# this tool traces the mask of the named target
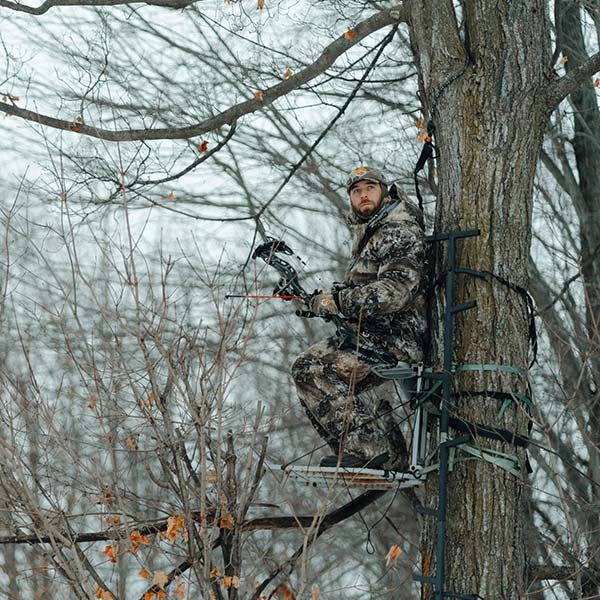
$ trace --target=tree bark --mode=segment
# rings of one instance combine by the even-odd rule
[[[452,1],[412,2],[412,42],[419,69],[422,98],[435,124],[439,186],[436,220],[437,231],[480,229],[480,236],[459,243],[459,265],[488,273],[485,281],[461,275],[457,287],[457,302],[475,299],[478,306],[455,317],[454,363],[458,364],[499,365],[528,368],[528,318],[524,297],[492,276],[497,275],[522,288],[528,288],[527,263],[529,254],[534,173],[548,114],[545,104],[550,58],[546,1],[542,0],[505,1],[468,0],[463,3],[461,31]],[[484,598],[516,598],[526,591],[525,497],[522,480],[487,462],[460,462],[450,474],[446,539],[446,592],[478,595]],[[493,371],[455,374],[456,414],[467,421],[483,423],[527,435],[528,418],[523,406],[514,401],[499,420],[500,403],[486,392],[527,393],[525,378],[514,374]],[[422,545],[424,569],[433,574],[435,549],[434,523],[425,524]],[[478,437],[472,444],[515,455],[522,461],[523,451],[510,445]],[[429,506],[436,506],[437,478],[431,478],[426,489]],[[433,327],[434,347],[442,347],[441,332]],[[460,395],[461,391],[484,392],[479,395]],[[432,591],[427,585],[422,597],[428,598]],[[441,303],[442,290],[437,289],[437,304]]]

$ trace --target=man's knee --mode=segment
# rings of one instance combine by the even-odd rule
[[[312,359],[310,355],[303,353],[295,360],[292,366],[291,371],[293,379],[296,383],[301,382],[306,380],[311,367],[314,363],[314,359]]]

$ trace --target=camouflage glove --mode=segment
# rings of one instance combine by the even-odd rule
[[[331,293],[324,293],[318,290],[315,290],[310,299],[310,310],[316,314],[325,316],[338,314],[340,312],[336,302],[335,295]]]

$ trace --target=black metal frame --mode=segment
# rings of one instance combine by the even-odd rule
[[[472,300],[455,305],[455,287],[457,274],[465,274],[485,279],[483,272],[456,266],[456,244],[459,239],[479,236],[479,229],[434,234],[425,238],[428,243],[448,242],[445,294],[443,362],[443,372],[423,372],[423,377],[442,381],[442,394],[440,408],[439,478],[438,485],[438,508],[418,507],[417,512],[425,516],[432,516],[437,518],[435,576],[416,575],[414,580],[432,585],[434,589],[433,599],[455,598],[465,600],[476,600],[478,595],[459,594],[445,591],[445,569],[446,523],[450,450],[454,447],[467,443],[472,439],[470,435],[465,435],[449,440],[449,408],[452,394],[454,326],[454,314],[476,307],[476,301]]]

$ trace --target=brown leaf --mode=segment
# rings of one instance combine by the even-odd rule
[[[264,0],[258,0],[257,4],[257,8],[258,10],[262,10],[264,7]]]
[[[174,592],[173,593],[174,596],[178,596],[181,600],[183,600],[185,595],[184,590],[185,585],[183,581],[177,585],[177,586]]]
[[[163,571],[160,570],[155,572],[152,580],[152,584],[158,586],[161,590],[168,584],[169,578],[167,574]]]
[[[150,573],[147,569],[143,568],[137,573],[144,579],[149,579],[150,577]]]
[[[401,548],[397,545],[392,545],[389,550],[386,556],[386,565],[388,568],[393,561],[394,566],[398,564],[399,557],[401,556],[403,552]]]
[[[208,150],[209,142],[206,140],[205,140],[199,145],[198,150],[200,152],[205,152]]]
[[[296,597],[290,588],[285,584],[280,584],[277,589],[279,593],[280,592],[281,592],[283,600],[297,600]]]
[[[222,529],[234,530],[235,523],[231,514],[227,513],[228,514],[223,515],[219,521],[219,527]]]
[[[355,31],[351,28],[348,28],[348,29],[344,35],[344,38],[348,41],[350,41],[356,39],[357,35]]]
[[[116,563],[117,561],[117,557],[119,549],[119,544],[115,544],[113,547],[113,545],[109,545],[105,546],[104,552],[102,553],[108,557],[111,563]]]
[[[291,69],[288,68],[284,73],[283,75],[283,79],[285,80],[289,79],[292,75],[293,74]]]
[[[168,200],[173,201],[175,197],[173,191],[172,191],[168,194],[167,198]],[[150,400],[150,396],[149,398],[149,402],[152,402],[154,399],[154,397],[151,393],[152,401]]]
[[[169,517],[167,523],[167,528],[166,533],[169,540],[172,545],[175,542],[180,533],[183,535],[184,539],[187,532],[185,530],[185,516],[182,514]]]
[[[263,96],[263,91],[256,91],[254,97],[257,100],[262,100]]]

